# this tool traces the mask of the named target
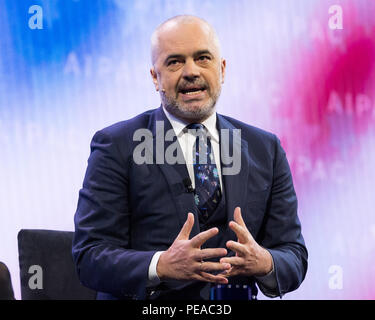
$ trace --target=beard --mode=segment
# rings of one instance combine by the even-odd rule
[[[178,118],[186,121],[190,123],[199,123],[205,120],[215,112],[216,103],[220,95],[221,91],[221,86],[219,86],[219,89],[209,97],[208,101],[205,104],[197,106],[202,102],[196,102],[186,103],[177,101],[177,97],[171,96],[166,95],[168,94],[162,93],[161,96],[162,104],[168,112]]]

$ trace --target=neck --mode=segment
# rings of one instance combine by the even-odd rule
[[[181,121],[187,124],[196,123],[201,123],[208,119],[211,115],[215,113],[216,109],[215,107],[212,108],[209,113],[203,114],[195,114],[191,113],[187,114],[183,112],[180,111],[180,109],[167,107],[164,105],[162,105],[164,109],[164,110],[168,111],[169,114]]]

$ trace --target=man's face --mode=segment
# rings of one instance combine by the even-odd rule
[[[179,118],[189,122],[200,122],[206,119],[214,112],[216,102],[220,95],[221,89],[221,85],[224,81],[225,67],[225,61],[220,58],[219,48],[209,27],[199,22],[187,23],[183,23],[174,25],[160,32],[158,44],[154,52],[154,66],[151,70],[151,72],[156,89],[160,92],[163,106],[172,114]]]

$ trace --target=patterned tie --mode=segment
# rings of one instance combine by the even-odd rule
[[[203,124],[190,124],[185,128],[192,130],[196,130],[196,141],[193,150],[195,154],[193,157],[194,161],[193,165],[195,178],[195,202],[202,216],[203,220],[207,220],[212,213],[213,213],[220,201],[222,196],[221,192],[220,183],[217,167],[214,160],[214,156],[212,151],[210,137],[208,137],[206,129]]]

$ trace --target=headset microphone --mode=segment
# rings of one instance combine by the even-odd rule
[[[189,178],[185,178],[184,177],[183,182],[185,189],[185,191],[188,193],[194,193],[195,191],[195,190],[192,185],[191,179]]]

